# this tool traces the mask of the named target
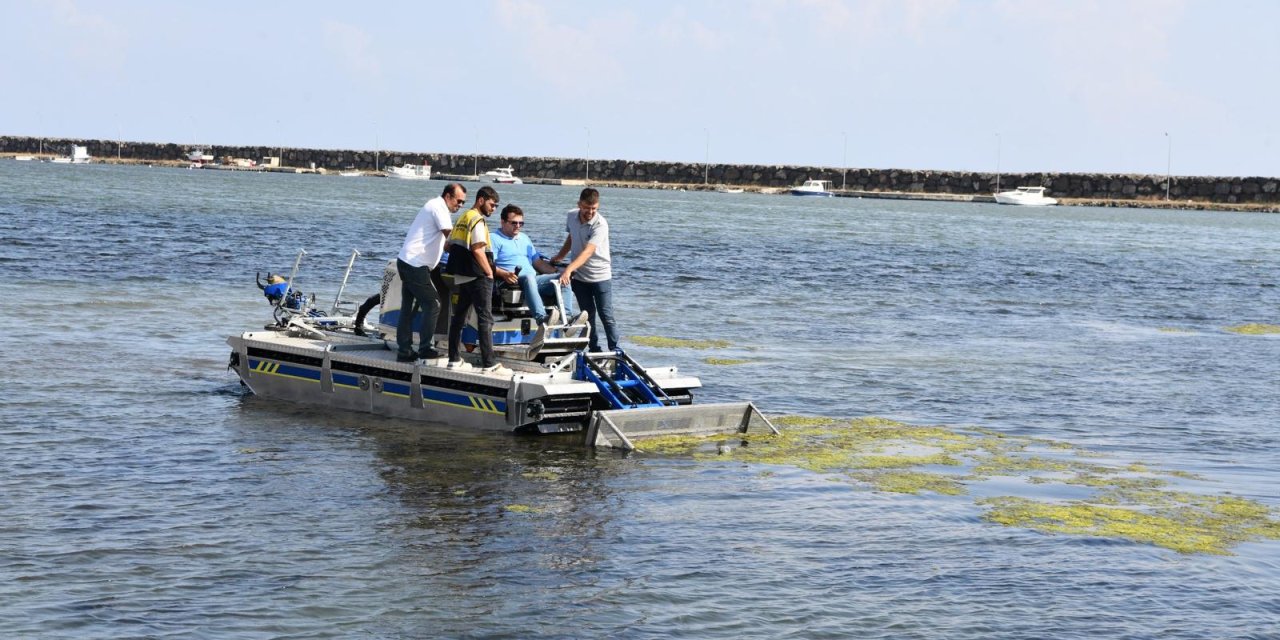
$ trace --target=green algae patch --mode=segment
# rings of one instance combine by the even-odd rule
[[[533,514],[540,513],[542,509],[528,505],[518,504],[506,505],[505,508],[506,512],[525,514]]]
[[[1146,462],[1121,461],[1065,443],[1039,438],[1010,436],[982,428],[961,429],[934,425],[916,425],[874,416],[841,419],[818,416],[777,415],[769,417],[782,434],[677,435],[634,439],[639,456],[686,457],[700,462],[763,466],[754,476],[765,483],[781,477],[775,469],[788,466],[879,492],[909,495],[933,494],[946,497],[965,495],[971,486],[998,477],[1016,479],[1023,483],[1000,481],[990,486],[1025,487],[1027,494],[990,497],[976,501],[987,522],[1057,534],[1107,537],[1167,548],[1180,553],[1228,554],[1233,546],[1248,541],[1280,539],[1280,521],[1264,504],[1233,496],[1206,495],[1173,490],[1172,485],[1179,480],[1206,480],[1193,473],[1161,470]],[[1073,502],[1060,502],[1062,494],[1084,496]]]
[[[706,349],[725,348],[731,345],[728,341],[716,339],[702,340],[652,336],[635,336],[630,338],[631,342],[639,345],[652,347],[667,348]]]
[[[521,477],[528,479],[553,481],[560,479],[560,474],[549,470],[542,470],[540,471],[531,471],[522,473]]]
[[[850,477],[873,486],[880,491],[909,494],[917,494],[927,491],[943,495],[961,495],[965,493],[965,486],[957,478],[931,473],[893,470],[867,473],[859,472],[851,473]]]
[[[1158,506],[1135,504],[1095,504],[1081,501],[1068,503],[1044,503],[1018,497],[1000,497],[979,501],[990,509],[983,517],[992,522],[1053,533],[1120,538],[1167,548],[1185,554],[1208,554],[1227,555],[1231,547],[1246,541],[1262,539],[1280,539],[1280,523],[1268,517],[1268,508],[1258,503],[1234,497],[1194,496],[1176,492],[1164,492]]]
[[[1257,323],[1248,323],[1244,324],[1228,327],[1224,331],[1244,335],[1261,335],[1280,334],[1280,325]]]
[[[727,366],[747,364],[753,361],[745,359],[743,359],[708,357],[704,359],[704,363],[712,365]]]

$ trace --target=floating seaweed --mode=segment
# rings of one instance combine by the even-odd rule
[[[1280,325],[1257,323],[1247,323],[1239,325],[1228,327],[1224,330],[1228,332],[1244,335],[1259,335],[1280,334]]]
[[[629,339],[636,344],[644,346],[666,348],[712,349],[717,348],[725,348],[731,345],[728,341],[719,339],[700,340],[652,336],[634,336]]]
[[[703,358],[703,362],[707,362],[708,365],[720,365],[725,366],[749,364],[750,360],[741,360],[741,358],[726,358],[709,357]]]
[[[885,492],[909,494],[928,492],[949,496],[965,495],[968,486],[997,476],[1019,478],[1031,485],[1054,484],[1077,487],[1091,496],[1070,502],[1012,496],[979,499],[986,521],[1050,533],[1112,537],[1164,547],[1182,553],[1229,553],[1230,547],[1248,540],[1280,539],[1280,523],[1263,504],[1237,497],[1203,495],[1169,490],[1172,480],[1201,478],[1186,472],[1164,472],[1143,463],[1104,464],[1105,456],[1053,440],[1009,436],[986,429],[959,430],[938,426],[919,426],[878,417],[847,419],[792,415],[770,417],[784,431],[780,434],[666,436],[637,440],[638,450],[647,455],[688,456],[701,461],[722,460],[728,455],[737,463],[795,467]],[[770,478],[776,474],[766,469],[759,477]]]
[[[527,505],[519,504],[513,504],[505,506],[505,511],[513,513],[523,513],[533,514],[540,513],[543,509]]]

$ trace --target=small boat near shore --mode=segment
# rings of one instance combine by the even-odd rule
[[[387,167],[384,171],[387,176],[395,178],[418,180],[431,180],[431,165],[425,165],[405,164],[399,167]]]
[[[538,327],[516,289],[502,290],[494,309],[493,342],[499,367],[483,370],[472,350],[478,340],[474,309],[463,331],[463,360],[450,367],[443,358],[398,362],[394,337],[400,313],[399,284],[393,262],[382,278],[377,326],[357,326],[353,317],[339,312],[343,290],[358,252],[354,252],[331,310],[317,309],[315,294],[304,295],[294,287],[303,252],[299,254],[289,278],[273,277],[258,285],[272,306],[273,323],[226,338],[231,349],[229,364],[246,387],[257,396],[321,408],[349,410],[475,429],[538,433],[584,432],[588,446],[634,449],[633,438],[654,435],[779,432],[750,402],[693,405],[693,393],[702,386],[699,378],[680,373],[675,366],[643,367],[622,350],[587,352],[589,326],[584,312],[565,319],[558,289],[548,308],[552,313],[548,323]],[[429,347],[445,352],[438,333]]]
[[[58,164],[89,164],[93,158],[87,153],[87,146],[73,145],[70,156],[60,156],[53,159],[50,162]]]
[[[998,204],[1029,206],[1047,206],[1056,205],[1059,201],[1045,195],[1046,187],[1017,187],[1014,191],[997,192],[994,197]]]
[[[483,182],[489,182],[501,184],[523,184],[522,180],[514,175],[512,165],[504,168],[497,168],[486,172],[479,177],[478,181]]]
[[[834,196],[831,181],[823,180],[808,179],[802,186],[791,189],[791,194],[798,196],[807,196],[830,197]]]
[[[715,189],[716,192],[720,193],[737,194],[744,193],[744,189],[736,187],[731,187],[724,185],[718,185]]]

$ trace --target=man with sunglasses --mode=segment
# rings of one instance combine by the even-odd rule
[[[452,228],[450,214],[456,213],[466,199],[466,190],[461,184],[451,183],[444,188],[441,196],[427,201],[412,222],[397,259],[396,266],[401,282],[401,302],[396,334],[397,350],[397,362],[412,362],[419,358],[426,359],[440,358],[442,354],[435,350],[433,343],[442,304],[447,298],[447,291],[438,268],[447,238]],[[415,304],[422,311],[418,352],[414,351],[412,341]],[[362,315],[356,325],[359,329],[363,320]]]
[[[496,277],[510,285],[518,284],[535,320],[540,325],[558,325],[561,317],[555,308],[548,312],[542,300],[542,295],[553,296],[558,276],[557,270],[538,253],[528,235],[521,233],[525,224],[523,211],[517,205],[509,204],[502,209],[500,230],[492,236],[494,248],[495,271]],[[562,299],[566,308],[561,310],[567,318],[572,315],[571,303],[572,295],[568,287],[562,287]]]

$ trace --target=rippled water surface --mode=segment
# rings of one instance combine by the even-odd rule
[[[1227,556],[1187,555],[1125,540],[1049,534],[986,522],[972,497],[886,493],[799,468],[590,451],[570,438],[529,438],[310,409],[248,396],[226,368],[228,335],[261,326],[270,317],[253,280],[255,271],[284,271],[305,247],[301,287],[331,300],[353,247],[363,252],[350,286],[356,298],[372,292],[417,208],[444,183],[0,161],[0,362],[4,383],[0,406],[0,633],[7,637],[275,637],[1132,638],[1280,637],[1280,541],[1246,542]],[[1212,492],[1246,497],[1280,510],[1280,339],[1224,331],[1247,322],[1280,324],[1279,216],[983,205],[605,189],[602,212],[611,223],[619,322],[626,348],[642,362],[675,365],[704,379],[703,401],[752,399],[768,414],[869,415],[1069,443],[1124,460],[1200,475]],[[526,185],[500,188],[504,200],[525,208],[530,236],[546,252],[556,249],[577,189]],[[640,347],[628,335],[727,340],[731,346],[710,351]],[[749,361],[732,367],[707,364],[707,356]]]

